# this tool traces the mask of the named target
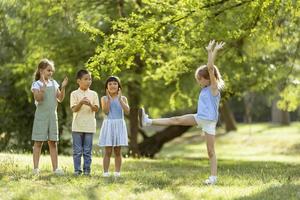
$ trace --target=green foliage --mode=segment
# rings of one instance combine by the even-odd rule
[[[296,85],[289,85],[286,87],[284,89],[280,94],[281,99],[278,103],[278,107],[283,110],[292,111],[296,110],[300,105],[300,85],[299,83]]]
[[[56,68],[55,78],[59,83],[66,74],[70,80],[65,101],[59,108],[60,129],[70,127],[69,93],[77,87],[74,78],[76,70],[85,66],[91,70],[96,78],[101,80],[95,82],[95,89],[99,92],[107,75],[116,74],[120,77],[125,87],[123,94],[127,95],[131,86],[136,86],[137,92],[142,101],[137,104],[145,105],[156,117],[172,109],[195,109],[199,88],[194,79],[194,71],[198,66],[206,63],[205,45],[212,39],[223,40],[227,43],[216,62],[226,82],[226,88],[222,95],[228,100],[232,95],[242,97],[247,92],[263,92],[276,95],[282,93],[282,101],[278,104],[282,109],[295,110],[299,104],[299,86],[292,84],[299,81],[299,37],[300,1],[262,0],[201,1],[197,0],[165,1],[154,0],[138,1],[125,1],[122,13],[117,1],[112,0],[88,1],[71,0],[67,1],[30,1],[20,0],[18,1],[0,1],[0,102],[0,118],[3,122],[0,128],[0,141],[2,150],[8,144],[17,144],[28,149],[34,110],[33,98],[30,89],[33,74],[39,60],[44,57],[54,60]]]
[[[169,109],[164,106],[169,103],[171,108],[175,109],[195,105],[197,86],[193,80],[193,72],[199,64],[206,62],[206,54],[204,47],[211,38],[227,41],[227,46],[217,62],[226,81],[225,97],[228,93],[241,97],[246,90],[255,91],[269,90],[275,83],[284,81],[283,70],[289,67],[291,47],[287,52],[285,48],[290,41],[295,41],[296,45],[300,42],[297,35],[298,13],[299,3],[295,2],[269,1],[258,1],[227,1],[223,2],[217,1],[179,1],[175,3],[171,1],[144,1],[142,8],[130,5],[126,17],[114,18],[110,15],[98,18],[104,24],[109,25],[110,28],[91,28],[87,20],[80,24],[80,29],[92,35],[101,38],[96,49],[95,55],[89,60],[88,67],[101,78],[109,74],[118,74],[127,84],[136,79],[141,85],[142,91],[141,95],[143,104],[154,109],[159,109],[162,113]],[[155,96],[147,91],[164,91],[160,97]],[[136,55],[142,59],[143,67],[139,66],[136,62]],[[78,16],[79,21],[89,17],[92,13]],[[284,31],[282,24],[288,24],[288,31]],[[284,58],[277,61],[278,58]]]
[[[70,83],[66,93],[66,98],[62,106],[59,106],[59,112],[60,131],[65,126],[69,115],[69,92],[76,87],[75,81],[73,77],[78,68],[84,67],[84,63],[92,54],[94,47],[89,41],[88,37],[82,33],[76,30],[77,25],[75,19],[71,17],[76,13],[75,1],[71,1],[59,3],[52,1],[6,1],[1,3],[0,16],[0,43],[1,47],[0,54],[0,72],[1,76],[0,89],[0,113],[2,124],[0,128],[1,138],[0,137],[1,150],[13,148],[26,149],[31,149],[31,131],[35,107],[33,98],[30,90],[33,79],[33,75],[39,60],[45,57],[54,60],[56,69],[54,77],[59,83],[68,74]]]

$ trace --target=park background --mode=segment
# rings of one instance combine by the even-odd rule
[[[101,0],[97,1],[63,0],[0,0],[0,145],[1,155],[0,190],[2,199],[39,199],[43,198],[64,199],[158,199],[202,199],[300,199],[300,194],[300,106],[300,67],[299,63],[300,33],[300,3],[296,0],[165,0]],[[128,99],[131,109],[130,115],[126,117],[130,143],[124,154],[123,177],[119,180],[101,178],[102,165],[101,160],[102,152],[97,145],[103,113],[97,112],[97,132],[94,138],[93,177],[72,177],[71,136],[70,132],[72,115],[69,105],[69,93],[77,88],[75,73],[85,67],[92,72],[93,78],[92,88],[100,97],[105,94],[104,83],[109,75],[119,75],[123,86],[122,92]],[[179,126],[139,128],[137,118],[138,108],[142,106],[154,117],[165,117],[195,112],[200,89],[193,77],[195,69],[208,61],[205,47],[211,39],[227,42],[225,47],[219,54],[216,62],[227,85],[222,92],[217,141],[217,156],[219,160],[219,185],[208,188],[201,183],[209,174],[209,169],[205,146],[200,130],[194,127]],[[48,147],[44,145],[41,163],[44,174],[37,178],[31,175],[31,153],[32,149],[31,132],[35,108],[33,96],[30,90],[37,64],[43,58],[48,58],[55,63],[54,79],[60,83],[66,75],[69,79],[65,99],[58,107],[60,137],[59,148],[59,162],[68,174],[62,178],[51,175]],[[66,193],[59,188],[66,188]]]

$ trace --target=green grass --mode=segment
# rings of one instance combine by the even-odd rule
[[[203,136],[195,129],[181,137],[167,144],[155,159],[137,159],[127,158],[123,159],[122,177],[118,179],[101,177],[102,167],[100,156],[93,156],[92,173],[91,177],[80,176],[75,178],[72,174],[73,167],[72,156],[59,156],[60,165],[68,172],[63,176],[56,176],[51,174],[51,167],[49,155],[43,156],[40,161],[42,173],[39,177],[31,175],[32,161],[32,154],[16,154],[0,153],[0,199],[135,199],[153,199],[157,200],[172,199],[234,199],[239,200],[268,199],[300,199],[300,123],[295,123],[290,126],[276,126],[268,124],[239,125],[239,131],[226,134],[218,134],[216,148],[218,159],[219,181],[217,186],[205,186],[201,183],[209,174],[209,168]],[[113,170],[113,158],[112,160],[111,170]]]

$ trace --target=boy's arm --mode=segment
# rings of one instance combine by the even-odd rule
[[[77,105],[72,106],[72,108],[71,108],[73,112],[78,112],[82,106],[83,104],[81,100]]]
[[[83,104],[82,100],[81,102],[80,100],[79,103],[75,96],[73,92],[72,92],[70,96],[70,103],[72,112],[78,112],[82,106]]]
[[[99,105],[98,96],[96,93],[95,96],[91,104],[91,101],[89,105],[90,106],[92,111],[94,112],[98,112],[99,109]]]

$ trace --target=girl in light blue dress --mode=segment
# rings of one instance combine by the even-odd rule
[[[115,161],[115,169],[114,176],[119,178],[120,174],[121,164],[122,164],[121,149],[122,146],[128,146],[128,137],[126,125],[124,118],[124,113],[128,115],[130,110],[126,96],[122,96],[120,79],[115,76],[110,76],[107,80],[105,84],[106,96],[101,97],[101,106],[103,111],[106,115],[101,127],[99,139],[99,146],[105,148],[105,151],[103,161],[103,176],[106,177],[110,176],[109,172],[108,172],[111,154],[114,149]]]
[[[208,185],[213,185],[217,183],[217,161],[215,151],[215,142],[216,126],[218,119],[218,112],[220,100],[221,97],[220,92],[224,86],[224,82],[218,69],[214,64],[214,61],[216,57],[218,50],[222,49],[225,43],[224,42],[216,43],[213,39],[206,48],[208,52],[208,61],[206,65],[201,66],[196,70],[195,74],[195,78],[197,82],[202,88],[199,95],[198,101],[197,114],[190,114],[168,118],[150,119],[145,112],[143,108],[139,110],[139,117],[141,126],[159,125],[164,126],[171,125],[175,125],[192,126],[197,125],[202,128],[202,130],[205,134],[208,155],[210,162],[210,177],[203,182]]]

